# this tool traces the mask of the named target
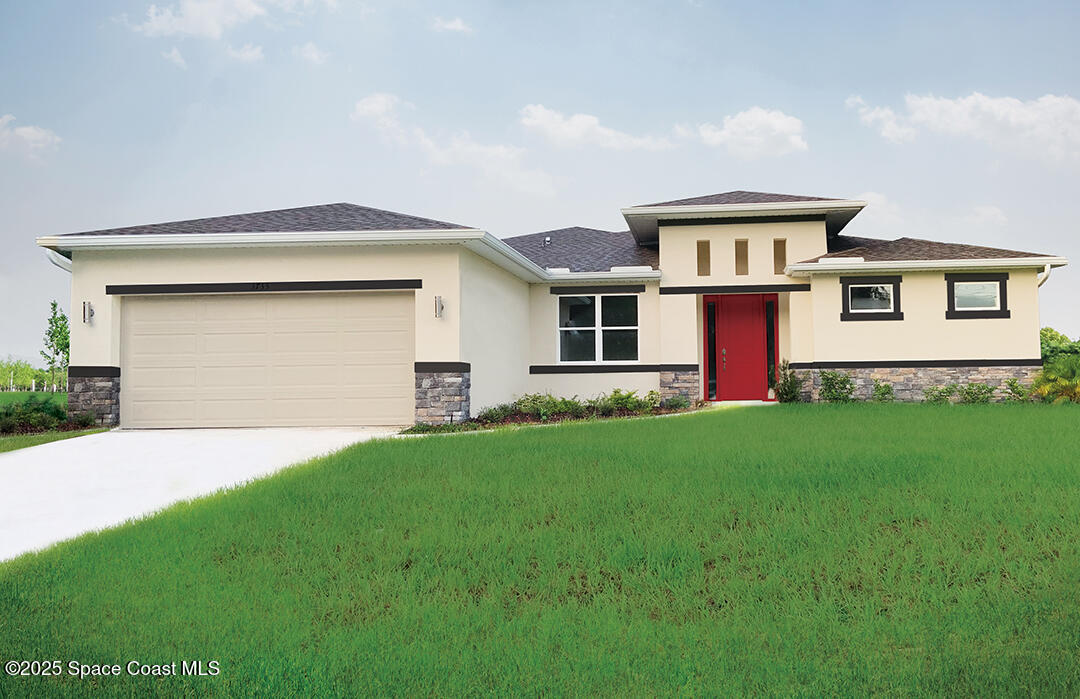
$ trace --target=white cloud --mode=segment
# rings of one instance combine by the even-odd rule
[[[11,114],[5,114],[0,117],[0,151],[7,151],[18,152],[32,157],[38,153],[46,150],[53,149],[60,143],[61,139],[57,134],[48,129],[34,125],[14,127],[10,125],[17,119]]]
[[[153,3],[148,9],[145,20],[134,25],[125,17],[121,18],[134,30],[149,36],[189,36],[218,39],[230,28],[268,14],[269,8],[277,8],[291,13],[318,3],[317,0],[180,0],[178,4],[160,7]],[[322,0],[324,4],[332,9],[336,7],[336,0]]]
[[[169,61],[181,69],[186,69],[187,67],[186,62],[179,50],[174,46],[170,51],[161,53],[162,57]]]
[[[707,122],[698,126],[698,134],[705,145],[725,148],[732,154],[745,159],[772,156],[778,156],[809,149],[803,135],[803,125],[800,119],[777,110],[770,110],[755,106],[732,116],[725,116],[721,127]]]
[[[248,43],[238,49],[231,46],[227,46],[227,52],[229,56],[242,62],[252,63],[261,61],[264,57],[262,47]]]
[[[466,131],[441,141],[429,135],[423,128],[402,123],[399,113],[402,107],[412,107],[395,95],[386,93],[374,93],[356,102],[351,115],[352,120],[372,124],[387,138],[400,145],[415,148],[424,154],[432,164],[442,166],[462,165],[476,169],[490,179],[527,194],[549,196],[554,195],[554,185],[550,176],[542,171],[529,168],[523,164],[525,150],[516,146],[478,143]]]
[[[982,205],[974,207],[964,218],[965,222],[975,226],[985,227],[992,226],[1004,226],[1008,224],[1008,219],[1004,211],[999,207],[992,205]]]
[[[990,97],[977,92],[965,97],[942,98],[931,95],[905,95],[906,113],[892,116],[901,129],[909,130],[912,138],[918,129],[953,136],[967,137],[1000,148],[1036,155],[1052,160],[1080,159],[1080,101],[1068,96],[1045,95],[1037,99],[1025,101],[1010,97]],[[893,113],[889,108],[873,108],[881,110]],[[862,105],[859,112],[870,108]]]
[[[891,142],[898,143],[914,140],[915,130],[902,122],[892,109],[887,107],[869,107],[860,96],[849,96],[845,102],[845,107],[857,109],[860,119],[865,125],[878,128],[882,137]]]
[[[462,19],[459,16],[452,19],[444,19],[440,17],[436,17],[433,22],[433,30],[440,32],[472,33],[473,29]]]
[[[323,51],[315,44],[310,41],[300,46],[293,47],[293,55],[307,62],[312,65],[322,65],[328,60],[329,54]]]
[[[561,113],[538,104],[524,106],[521,112],[521,124],[540,133],[557,146],[568,147],[591,145],[614,150],[633,150],[637,149],[658,150],[670,147],[670,142],[663,138],[645,137],[637,137],[605,126],[601,126],[597,117],[589,114],[574,114],[568,117]]]

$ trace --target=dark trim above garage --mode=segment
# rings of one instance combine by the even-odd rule
[[[698,369],[698,364],[630,364],[626,365],[612,364],[562,364],[558,365],[533,365],[529,367],[529,374],[580,374],[603,373],[650,373],[664,371],[694,371]]]
[[[802,214],[789,216],[781,215],[750,216],[725,218],[694,218],[672,219],[658,219],[657,227],[670,226],[730,225],[739,224],[774,223],[785,223],[819,221],[823,222],[827,219],[825,214]]]
[[[471,372],[471,365],[467,362],[415,362],[413,370],[417,373],[467,373]]]
[[[119,367],[109,366],[68,366],[68,378],[115,378],[120,377],[121,371]]]
[[[408,290],[422,288],[422,279],[392,279],[386,280],[293,281],[283,282],[190,283],[184,284],[148,284],[106,285],[105,291],[106,295],[192,294],[241,293],[307,292],[316,291],[379,290]]]
[[[658,289],[660,294],[735,294],[797,292],[810,291],[811,287],[810,283],[788,283],[783,284],[733,285],[707,286],[662,286]]]
[[[845,369],[868,368],[946,368],[969,367],[989,367],[1042,366],[1042,358],[1032,359],[971,359],[949,360],[909,360],[845,361],[790,362],[790,368],[795,369]]]
[[[645,292],[645,284],[638,285],[624,285],[570,286],[550,287],[549,292],[554,295],[574,295],[597,294],[618,294],[641,293]]]

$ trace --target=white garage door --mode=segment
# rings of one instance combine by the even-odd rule
[[[414,302],[412,293],[312,293],[194,296],[124,297],[121,354],[121,423],[127,427],[319,426],[412,424],[414,417]]]

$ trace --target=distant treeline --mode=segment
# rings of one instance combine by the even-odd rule
[[[59,370],[54,372],[52,380],[48,369],[39,369],[34,367],[28,362],[9,357],[5,360],[0,360],[0,391],[8,391],[12,390],[21,391],[37,390],[42,391],[67,391],[67,376],[66,371]],[[55,380],[55,386],[50,382]]]

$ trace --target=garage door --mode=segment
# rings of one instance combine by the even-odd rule
[[[314,293],[195,296],[124,297],[121,354],[121,423],[128,427],[321,426],[412,424],[414,417],[414,302],[412,293]]]

